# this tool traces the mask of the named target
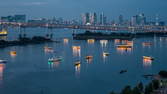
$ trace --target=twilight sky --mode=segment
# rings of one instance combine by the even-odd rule
[[[164,20],[166,20],[167,18],[167,10],[166,12],[167,6],[167,0],[0,0],[0,16],[3,16],[17,14],[25,14],[29,16],[27,17],[34,17],[32,18],[41,17],[52,17],[54,16],[59,17],[63,17],[69,19],[76,18],[80,17],[80,14],[86,12],[95,12],[99,13],[104,12],[104,14],[108,16],[108,19],[113,19],[117,17],[117,16],[121,14],[125,16],[127,17],[125,18],[130,18],[130,16],[132,16],[138,13],[145,13],[146,16],[154,18],[156,14],[159,14],[160,18]]]

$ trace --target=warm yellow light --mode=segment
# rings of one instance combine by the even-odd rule
[[[93,39],[89,39],[86,41],[90,44],[92,44],[96,41]]]
[[[66,45],[69,41],[69,39],[65,38],[64,41],[64,42]]]

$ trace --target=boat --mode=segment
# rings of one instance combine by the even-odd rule
[[[7,36],[8,32],[6,29],[2,29],[0,32],[0,36]]]
[[[86,56],[85,58],[89,60],[89,59],[93,59],[93,56]]]
[[[80,61],[77,61],[77,63],[76,61],[74,65],[76,66],[80,66],[81,62],[80,64]]]
[[[149,56],[143,56],[143,59],[150,60],[154,60],[154,58]]]
[[[45,52],[54,52],[53,48],[51,47],[49,47],[45,46],[44,48]]]
[[[122,74],[126,72],[128,71],[126,70],[122,70],[121,69],[120,74]]]
[[[143,46],[151,46],[153,44],[150,42],[143,42],[143,44],[142,42]]]
[[[103,51],[103,56],[109,56],[111,54],[104,52]]]
[[[95,42],[95,40],[93,39],[88,39],[87,42],[91,44]]]
[[[132,48],[132,45],[117,45],[118,48]]]
[[[62,57],[52,57],[54,58],[50,58],[49,57],[48,62],[57,62],[62,61]]]
[[[7,63],[7,60],[0,60],[0,63]]]
[[[12,56],[16,56],[17,52],[16,54],[16,51],[10,51],[10,55]]]

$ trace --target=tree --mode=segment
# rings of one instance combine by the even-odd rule
[[[138,89],[139,88],[141,92],[143,91],[144,87],[142,82],[141,81],[138,85]]]
[[[151,94],[153,91],[153,86],[151,82],[150,84],[146,86],[145,90],[145,94]]]
[[[152,81],[153,87],[153,89],[158,89],[160,85],[159,81],[158,80],[154,80]]]
[[[138,87],[134,87],[133,92],[133,94],[141,94],[141,92],[139,88]]]
[[[126,86],[121,92],[121,94],[132,94],[132,91],[130,86]]]
[[[166,78],[167,78],[167,71],[160,71],[159,74],[161,77]]]
[[[116,94],[113,90],[110,94]]]

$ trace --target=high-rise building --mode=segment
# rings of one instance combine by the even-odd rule
[[[83,25],[90,24],[90,13],[84,13],[86,14],[82,14],[82,23]]]
[[[141,26],[145,25],[146,23],[146,16],[145,18],[144,14],[138,14],[140,15],[133,16],[131,19],[131,25],[136,26],[136,25]]]
[[[146,18],[143,13],[138,15],[137,16],[137,21],[138,25],[145,25],[146,23]]]
[[[137,16],[133,16],[131,19],[131,24],[132,26],[136,26],[137,24]]]
[[[104,13],[101,13],[100,16],[100,23],[98,24],[103,25],[104,23],[103,24],[104,17]]]
[[[94,25],[97,24],[97,14],[96,13],[92,13],[91,15],[90,13],[90,24]]]
[[[122,25],[124,21],[123,16],[124,15],[120,15],[119,18],[119,22],[118,20],[119,25]]]
[[[101,13],[100,16],[100,23],[98,24],[102,25],[106,25],[107,23],[107,17],[103,15],[105,14],[103,13]]]

